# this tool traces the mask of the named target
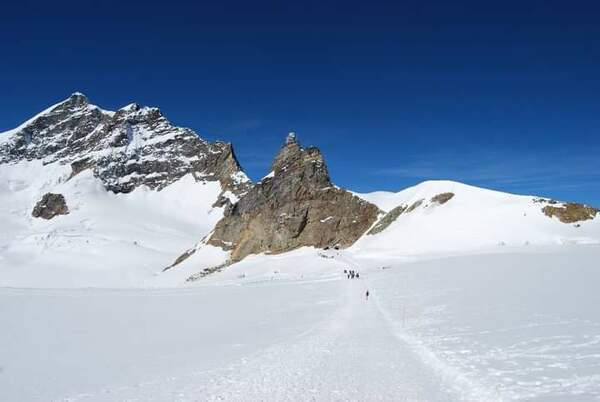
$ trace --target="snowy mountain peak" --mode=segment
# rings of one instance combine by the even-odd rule
[[[218,142],[210,143],[202,139],[190,129],[173,126],[162,114],[158,108],[141,106],[133,103],[120,109],[115,113],[105,111],[90,103],[85,95],[77,92],[65,100],[45,110],[16,128],[4,134],[0,144],[0,163],[17,163],[21,161],[41,160],[45,163],[70,164],[72,169],[71,177],[87,169],[92,169],[94,175],[100,179],[108,190],[115,192],[129,192],[141,185],[160,190],[190,173],[199,180],[220,181],[224,188],[236,192],[244,192],[249,183],[241,183],[239,177],[242,171],[230,145]]]
[[[116,112],[119,113],[129,113],[138,111],[142,108],[141,107],[138,103],[133,102],[121,108]]]
[[[89,102],[87,97],[83,93],[76,91],[77,92],[73,92],[69,97],[68,100],[72,100],[75,101],[88,103]]]
[[[391,255],[407,255],[434,252],[454,252],[487,247],[559,244],[600,244],[600,210],[581,204],[566,203],[539,197],[517,195],[477,187],[458,182],[445,180],[432,180],[423,182],[396,193],[378,192],[356,195],[373,203],[386,212],[368,233],[355,244],[355,249],[364,252]]]

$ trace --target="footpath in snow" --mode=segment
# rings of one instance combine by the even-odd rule
[[[121,400],[166,400],[172,398],[174,388],[178,400],[271,400],[275,401],[354,400],[447,401],[452,399],[440,382],[440,377],[421,361],[408,344],[394,334],[374,299],[366,300],[364,293],[366,282],[359,280],[339,281],[334,290],[340,293],[340,302],[327,318],[310,329],[258,352],[235,361],[226,366],[147,384],[143,386],[111,390],[111,395]]]
[[[336,401],[340,400],[433,401],[484,401],[505,400],[552,401],[592,401],[600,398],[600,317],[597,307],[600,303],[595,287],[600,278],[597,262],[600,256],[598,247],[557,247],[553,248],[508,250],[501,253],[438,258],[408,263],[397,260],[356,259],[349,253],[330,259],[298,255],[293,267],[285,267],[286,258],[271,259],[270,277],[265,267],[254,279],[248,265],[244,278],[236,271],[220,273],[190,288],[141,290],[77,289],[0,289],[0,344],[8,346],[0,350],[0,401],[194,401],[219,400]],[[362,279],[346,280],[341,269],[348,266],[359,269]],[[302,263],[310,264],[311,274],[291,276],[293,270],[304,270]],[[316,264],[321,264],[322,276],[317,276]],[[371,299],[365,300],[365,289],[371,290]]]

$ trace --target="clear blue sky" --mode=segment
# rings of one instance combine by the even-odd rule
[[[253,179],[262,178],[288,130],[295,130],[304,145],[318,145],[325,154],[335,183],[357,191],[398,190],[426,179],[450,179],[511,192],[542,195],[600,205],[600,6],[597,2],[559,1],[478,2],[423,1],[373,2],[249,1],[177,2],[79,1],[71,3],[57,1],[4,3],[0,15],[0,131],[14,127],[27,118],[78,89],[103,108],[116,109],[132,101],[159,107],[172,122],[195,129],[202,137],[233,142],[242,165]]]

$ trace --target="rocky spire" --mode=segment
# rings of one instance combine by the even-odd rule
[[[322,247],[330,245],[350,246],[375,222],[380,211],[377,207],[347,192],[332,185],[324,159],[319,149],[312,147],[303,149],[294,136],[289,136],[274,160],[272,166],[273,172],[256,185],[231,208],[227,210],[225,216],[217,225],[208,243],[231,251],[231,261],[237,261],[250,254],[263,252],[278,253],[304,246]]]
[[[331,184],[328,171],[322,155],[319,149],[315,147],[302,148],[298,142],[294,133],[289,133],[284,144],[274,159],[271,168],[275,177],[279,180],[285,177],[290,179],[293,177],[304,180],[308,186],[320,188],[330,186]]]

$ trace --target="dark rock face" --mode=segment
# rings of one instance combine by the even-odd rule
[[[173,126],[157,108],[141,107],[133,103],[115,112],[108,112],[90,104],[84,95],[77,93],[30,121],[11,134],[9,139],[0,143],[0,163],[11,163],[23,160],[41,159],[45,163],[71,164],[72,177],[87,169],[91,169],[96,177],[102,181],[107,189],[116,193],[127,193],[141,185],[159,190],[191,173],[198,180],[219,180],[224,188],[238,194],[244,194],[250,185],[235,156],[231,145],[223,142],[210,143],[200,138],[192,130]]]
[[[316,147],[302,149],[291,133],[284,145],[274,160],[272,166],[272,172],[256,185],[237,203],[226,210],[224,218],[217,224],[213,233],[206,243],[232,251],[230,260],[237,261],[248,255],[264,252],[277,253],[288,251],[303,246],[322,247],[336,245],[344,247],[351,245],[375,222],[380,211],[376,206],[332,185],[322,154]]]
[[[91,135],[97,128],[102,126],[110,120],[110,114],[90,104],[84,95],[75,93],[66,100],[54,106],[20,128],[12,137],[10,141],[0,146],[0,163],[15,162],[22,160],[44,159],[46,163],[72,158],[89,150],[89,141],[83,140]]]
[[[49,220],[59,215],[67,215],[69,212],[64,196],[61,194],[50,193],[46,193],[43,197],[35,206],[32,212],[32,216],[37,218],[41,218]]]

